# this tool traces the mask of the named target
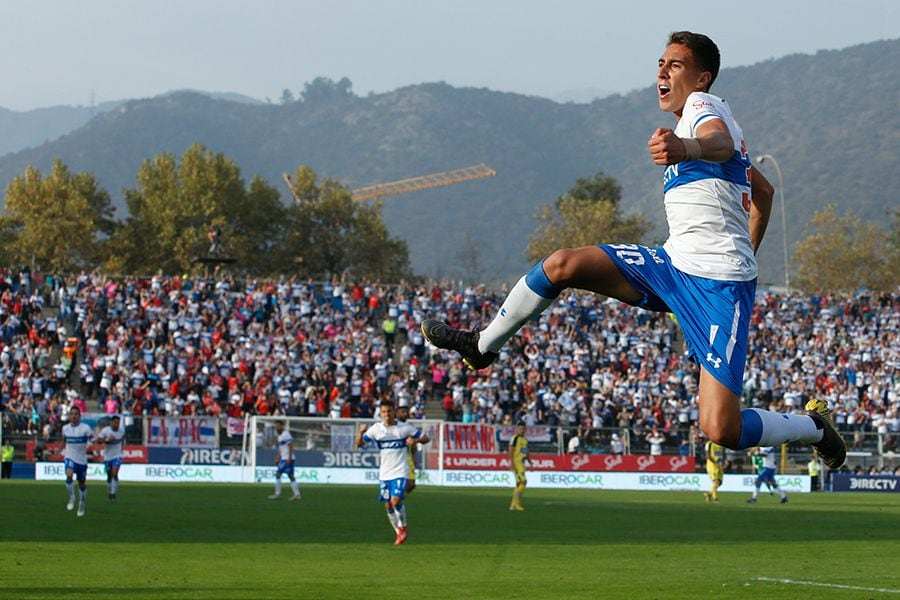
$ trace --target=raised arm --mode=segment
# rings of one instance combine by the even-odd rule
[[[701,124],[697,129],[697,136],[693,138],[679,138],[672,129],[658,128],[648,142],[648,149],[655,163],[662,166],[675,164],[688,160],[703,160],[709,162],[724,162],[731,158],[735,150],[733,140],[724,122],[717,118],[711,118]]]

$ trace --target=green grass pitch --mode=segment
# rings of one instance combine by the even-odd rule
[[[570,490],[528,490],[522,514],[507,511],[511,489],[418,488],[407,501],[411,533],[407,545],[393,547],[393,533],[371,486],[305,486],[301,503],[287,502],[287,493],[278,501],[267,500],[271,485],[122,484],[117,505],[107,503],[105,484],[92,483],[85,518],[65,510],[66,493],[62,483],[13,481],[0,484],[3,520],[0,530],[0,598],[166,599],[171,598],[607,598],[900,598],[900,494],[794,494],[785,506],[763,492],[757,505],[745,504],[745,495],[723,494],[720,505],[705,504],[701,494]]]

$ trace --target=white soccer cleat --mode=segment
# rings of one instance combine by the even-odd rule
[[[79,504],[77,515],[79,517],[81,517],[85,515],[85,507],[83,504]]]
[[[272,500],[276,500],[280,498],[280,494],[273,494],[268,496],[268,499]]]
[[[292,495],[290,499],[292,501],[297,501],[301,500],[302,497],[300,493],[299,493]]]
[[[65,508],[69,511],[73,510],[75,506],[75,502],[74,498],[71,498],[68,502]]]

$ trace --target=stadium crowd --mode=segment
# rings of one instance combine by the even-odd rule
[[[642,311],[591,294],[568,293],[510,342],[490,370],[467,372],[456,357],[427,345],[417,326],[427,315],[447,320],[454,326],[470,328],[492,316],[505,291],[437,283],[425,285],[303,281],[296,279],[239,280],[225,275],[213,279],[178,277],[112,278],[96,272],[55,277],[25,271],[0,273],[0,400],[4,408],[4,427],[49,438],[65,421],[72,404],[91,412],[183,415],[204,414],[240,417],[246,413],[368,418],[382,397],[408,400],[414,417],[424,417],[426,403],[443,411],[429,416],[467,422],[544,424],[588,428],[625,427],[640,440],[672,435],[697,422],[696,368],[688,361],[676,325],[667,315]],[[826,397],[834,407],[839,429],[851,432],[851,444],[861,445],[865,432],[880,432],[894,446],[900,430],[900,294],[813,295],[760,293],[753,312],[744,392],[746,403],[781,411],[800,410],[809,396]]]

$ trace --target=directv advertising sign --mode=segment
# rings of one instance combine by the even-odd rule
[[[885,475],[855,475],[851,474],[835,473],[832,480],[832,491],[839,491],[868,492],[892,493],[896,493],[900,492],[900,477]]]

